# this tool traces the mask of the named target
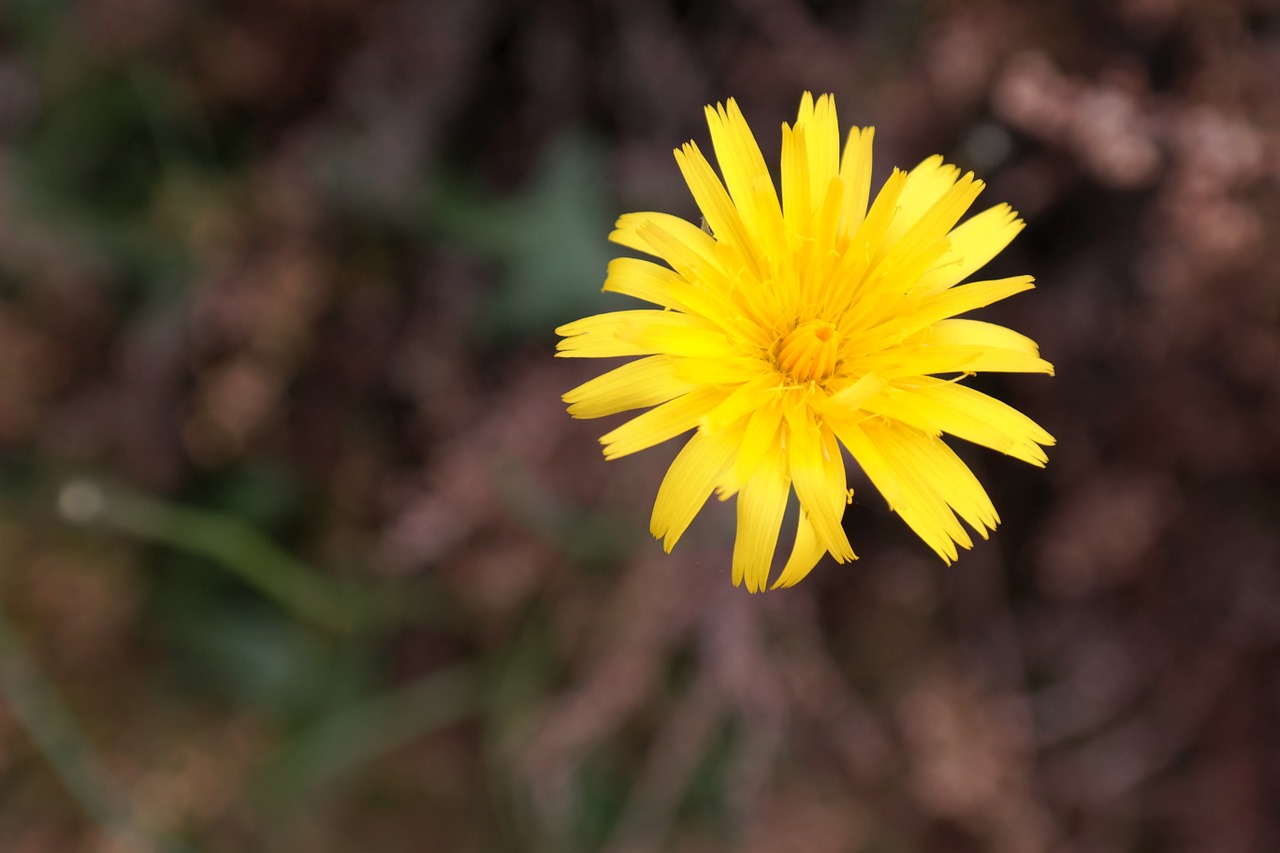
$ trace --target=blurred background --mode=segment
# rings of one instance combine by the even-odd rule
[[[882,853],[1280,851],[1280,6],[1266,0],[727,0],[540,0],[8,0],[0,13],[0,851],[876,851]],[[572,422],[558,397],[601,366],[552,358],[555,324],[619,303],[600,295],[614,217],[638,209],[698,217],[670,154],[688,138],[708,148],[702,105],[736,96],[773,164],[803,89],[835,93],[843,125],[876,125],[876,181],[937,151],[989,182],[980,206],[1008,200],[1029,223],[992,272],[1035,274],[1040,288],[982,314],[1036,337],[1059,375],[982,377],[976,383],[1027,412],[1059,438],[1046,471],[962,447],[1004,517],[995,535],[946,568],[862,482],[845,522],[861,561],[820,567],[796,590],[752,597],[730,585],[731,508],[710,506],[669,558],[647,535],[647,510],[677,443],[606,465],[595,438],[617,422]]]

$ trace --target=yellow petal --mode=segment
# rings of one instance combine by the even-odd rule
[[[742,218],[747,233],[760,243],[766,257],[779,259],[786,247],[783,231],[782,213],[774,184],[757,143],[736,102],[730,98],[725,106],[707,107],[706,114],[716,156],[726,186]]]
[[[1007,204],[999,204],[970,218],[958,226],[948,235],[950,246],[939,265],[922,276],[919,283],[919,289],[926,292],[938,291],[953,286],[984,266],[1010,243],[1026,225]]]
[[[885,367],[882,371],[887,378],[895,378],[944,373],[1011,372],[1020,373],[1053,373],[1053,366],[1047,361],[1015,351],[969,346],[930,345],[905,354],[895,365]]]
[[[1048,459],[1040,445],[1051,446],[1055,443],[1054,437],[1025,415],[1008,405],[972,388],[952,382],[925,377],[917,387],[879,396],[867,404],[868,409],[928,432],[941,431],[1020,459],[1034,465],[1043,466]]]
[[[842,520],[849,499],[850,491],[848,487],[842,450],[838,440],[829,426],[821,425],[820,432],[824,465],[825,483],[822,494],[829,501],[829,514],[834,516],[838,521]],[[837,561],[841,563],[858,558],[850,546],[842,553],[829,548]],[[841,525],[839,534],[847,546],[848,542]]]
[[[859,229],[866,215],[869,200],[872,165],[872,147],[875,129],[870,127],[860,129],[854,126],[849,132],[841,158],[839,175],[845,187],[844,206],[845,219],[843,227],[844,233],[852,235]]]
[[[657,355],[627,363],[580,385],[563,395],[563,400],[570,405],[568,411],[575,418],[594,418],[634,409],[654,406],[696,389],[699,385],[679,378],[675,359],[668,356]]]
[[[871,342],[874,336],[883,336],[882,341],[853,365],[860,370],[873,371],[887,378],[896,379],[934,373],[1042,373],[1053,374],[1053,365],[1039,357],[1039,348],[1033,340],[1001,325],[966,319],[944,319],[909,335],[902,330],[887,324],[863,334],[863,342]],[[918,312],[906,328],[920,324]]]
[[[749,257],[755,248],[746,232],[739,214],[724,186],[696,144],[692,140],[674,152],[677,162],[683,176],[699,208],[711,228],[716,240],[730,243],[740,248]]]
[[[772,390],[776,382],[774,378],[757,370],[750,380],[742,384],[734,386],[719,405],[707,414],[702,424],[706,428],[719,433],[734,426],[743,418],[764,406],[769,405],[775,395]]]
[[[960,176],[960,171],[956,166],[945,163],[941,155],[935,155],[926,159],[908,172],[907,180],[900,199],[898,213],[886,236],[887,243],[894,243],[930,208],[952,188]]]
[[[675,234],[688,243],[695,250],[712,262],[715,258],[715,238],[691,222],[671,214],[654,211],[640,211],[622,214],[616,221],[614,230],[607,236],[609,240],[634,250],[653,255],[652,246],[638,233],[642,227],[649,224],[655,224]]]
[[[869,338],[884,331],[899,340],[937,322],[996,302],[1034,287],[1034,278],[1023,275],[997,280],[966,283],[921,299],[913,311],[902,316],[889,318],[878,327],[868,330],[865,336]]]
[[[736,491],[741,485],[752,477],[768,455],[782,451],[783,447],[779,431],[783,418],[782,410],[776,403],[776,398],[757,398],[749,409],[750,415],[742,432],[740,443],[730,477],[726,483],[726,492]]]
[[[564,339],[557,343],[557,357],[609,357],[647,355],[637,344],[618,339],[617,332],[625,323],[624,315],[634,312],[610,312],[603,314],[590,316],[559,327],[554,331]]]
[[[729,313],[728,304],[722,296],[691,283],[678,273],[666,267],[640,259],[621,257],[610,261],[607,277],[602,289],[606,292],[615,292],[669,308],[676,309],[705,318],[723,318]]]
[[[732,435],[716,434],[700,429],[690,439],[678,454],[664,477],[656,498],[650,525],[652,535],[663,540],[663,548],[669,553],[702,507],[721,478],[724,471],[731,462],[736,443]]]
[[[700,317],[672,311],[637,309],[596,315],[561,326],[555,332],[565,337],[556,347],[561,357],[603,357],[666,353],[675,355],[704,356],[730,355],[733,348],[724,332]]]
[[[805,513],[801,511],[798,518],[796,537],[790,557],[770,589],[784,588],[793,586],[809,574],[827,551],[819,539],[811,523]]]
[[[615,292],[669,308],[684,308],[672,294],[673,289],[685,281],[673,270],[648,261],[627,257],[620,257],[610,261],[603,291]]]
[[[766,455],[753,475],[742,487],[737,496],[737,530],[732,561],[733,581],[736,586],[744,582],[748,590],[752,593],[765,590],[790,489],[783,452],[779,449]]]
[[[906,463],[899,444],[888,439],[892,431],[910,431],[910,427],[902,425],[883,425],[870,418],[857,423],[851,419],[832,418],[830,423],[840,440],[849,450],[873,484],[886,500],[891,510],[899,514],[920,538],[949,563],[957,558],[956,542],[971,548],[972,542],[954,514],[926,479],[918,478],[913,467]]]
[[[905,212],[907,202],[900,200],[901,208],[886,238],[886,245],[893,245],[884,258],[893,278],[901,283],[894,289],[903,294],[918,287],[920,277],[940,259],[949,248],[946,236],[980,193],[984,185],[969,173],[944,191],[934,203],[920,211],[896,239],[892,232],[905,223],[910,215]],[[910,188],[910,178],[903,194]]]
[[[946,319],[932,325],[926,334],[929,343],[954,345],[985,346],[994,349],[1003,349],[1034,356],[1039,355],[1039,348],[1034,340],[1007,327],[983,321],[968,319]]]
[[[704,276],[717,273],[723,275],[718,259],[715,238],[692,223],[673,215],[656,212],[625,213],[617,220],[614,231],[610,233],[609,240],[631,249],[662,258],[678,272],[687,277],[691,273]],[[654,234],[662,234],[667,239],[655,245]],[[668,256],[674,249],[679,251],[675,258]]]
[[[840,134],[837,114],[833,96],[824,93],[807,111],[804,98],[797,118],[796,127],[803,130],[806,149],[807,170],[810,184],[808,194],[813,204],[818,204],[825,196],[830,184],[838,175],[840,154]]]
[[[789,427],[788,440],[790,471],[802,509],[807,513],[825,547],[840,563],[854,558],[853,550],[841,525],[847,487],[844,474],[843,459],[837,446],[832,454],[831,446],[823,440],[826,430],[815,423],[807,409],[800,411],[793,407],[786,410],[786,420]]]
[[[873,374],[866,374],[850,385],[827,398],[823,406],[823,412],[839,413],[851,417],[856,416],[865,401],[870,398],[886,385],[886,381],[877,375]]]
[[[844,192],[843,183],[838,177],[828,182],[825,198],[821,198],[810,227],[811,236],[803,239],[795,256],[793,271],[796,282],[794,289],[798,298],[796,305],[807,310],[828,304],[828,295],[834,285],[839,256],[841,235],[839,230]]]
[[[782,129],[782,193],[783,215],[788,233],[800,237],[808,234],[813,212],[811,207],[808,153],[804,138],[804,128],[793,128],[784,123]]]
[[[866,274],[888,227],[895,215],[897,200],[905,182],[906,174],[896,168],[885,183],[842,255],[833,274],[831,287],[826,297],[826,304],[832,306],[841,318],[837,324],[843,333],[860,322],[866,307]]]
[[[724,296],[692,282],[673,270],[636,257],[615,257],[609,264],[608,277],[604,279],[604,293],[618,293],[680,311],[724,324],[724,320],[736,314]],[[731,324],[736,329],[740,329],[739,325]]]
[[[844,184],[840,178],[833,178],[827,185],[825,196],[817,196],[815,200],[822,199],[816,212],[812,230],[814,235],[811,243],[814,262],[832,270],[839,234],[839,225],[844,195]]]
[[[814,111],[814,99],[812,93],[807,90],[802,92],[801,99],[797,114],[796,126],[800,126],[809,123],[812,119]]]
[[[616,459],[661,443],[695,427],[705,415],[710,410],[727,395],[727,391],[715,387],[699,389],[664,403],[628,421],[600,438],[606,459]]]
[[[663,353],[680,356],[703,357],[724,357],[732,355],[735,347],[722,329],[717,328],[703,318],[674,311],[633,311],[615,331],[615,337],[622,341],[633,344],[645,353]]]
[[[698,300],[696,309],[699,314],[732,326],[745,337],[754,338],[757,345],[767,345],[762,336],[772,324],[779,311],[779,300],[774,290],[760,286],[748,270],[735,268],[731,276],[722,264],[721,254],[739,257],[734,252],[721,253],[714,239],[699,228],[678,218],[646,213],[625,215],[618,220],[618,228],[611,237],[624,234],[647,247],[648,251],[662,258],[693,287],[681,292],[683,301]],[[726,300],[744,309],[748,316],[744,318]]]
[[[983,537],[998,525],[998,516],[985,490],[969,468],[943,440],[919,430],[887,427],[881,429],[877,443],[889,464],[897,469],[899,476],[912,479],[922,490],[930,492],[943,502]],[[966,547],[970,547],[968,536],[957,540]]]
[[[635,313],[662,313],[652,311],[652,309],[638,309],[629,311],[608,312],[587,317],[561,325],[554,330],[556,334],[565,338],[589,335],[606,335],[611,336],[625,321],[629,316]]]
[[[679,380],[700,385],[740,385],[759,378],[762,370],[760,359],[748,356],[734,356],[710,358],[679,358],[675,359],[676,369],[676,376]]]

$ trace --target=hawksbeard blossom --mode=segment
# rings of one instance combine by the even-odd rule
[[[961,519],[985,538],[999,518],[981,483],[941,438],[943,432],[1043,467],[1052,436],[1022,413],[957,381],[979,371],[1053,373],[1032,340],[1003,326],[956,316],[1034,287],[1030,275],[960,284],[1002,250],[1024,226],[1007,204],[996,205],[957,225],[984,185],[935,155],[908,172],[895,169],[869,207],[873,128],[853,128],[841,152],[834,100],[804,93],[795,125],[782,124],[781,201],[753,135],[734,101],[705,110],[723,183],[693,141],[674,153],[704,219],[704,228],[663,212],[622,215],[609,239],[668,264],[618,257],[610,265],[604,290],[637,297],[662,309],[617,311],[584,318],[558,328],[560,357],[638,357],[564,394],[571,416],[589,418],[653,407],[601,437],[606,459],[619,458],[695,430],[664,476],[652,511],[651,530],[669,552],[712,493],[737,499],[737,530],[732,563],[733,581],[754,592],[766,588],[789,495],[794,488],[800,508],[794,546],[773,587],[795,585],[829,552],[839,562],[857,559],[841,524],[850,501],[842,445],[904,521],[948,563],[973,543]]]

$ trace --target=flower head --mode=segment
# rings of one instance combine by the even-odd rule
[[[905,522],[948,563],[973,543],[961,519],[985,538],[999,519],[981,483],[940,437],[944,432],[1043,467],[1052,436],[1020,412],[958,381],[978,371],[1053,373],[1032,340],[1005,327],[957,316],[1033,287],[1031,276],[961,283],[1001,251],[1024,225],[1004,203],[959,222],[984,185],[935,155],[908,172],[895,169],[869,206],[873,129],[851,129],[842,151],[834,100],[804,93],[795,125],[782,124],[781,199],[746,121],[733,100],[705,111],[723,182],[693,141],[674,153],[704,219],[704,228],[669,214],[650,212],[622,215],[609,239],[668,264],[619,257],[610,264],[604,287],[662,307],[594,315],[558,328],[560,356],[636,358],[566,393],[572,416],[590,418],[653,407],[601,437],[606,458],[617,458],[694,431],[669,468],[655,501],[650,530],[670,551],[712,492],[738,501],[732,580],[754,592],[766,587],[787,502],[794,488],[800,509],[794,546],[773,587],[793,585],[808,574],[825,552],[842,562],[856,558],[841,522],[850,501],[842,445]]]

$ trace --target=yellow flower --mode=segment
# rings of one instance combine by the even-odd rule
[[[773,587],[795,585],[829,551],[839,563],[856,558],[840,521],[853,493],[847,488],[842,444],[904,521],[948,563],[973,543],[959,518],[984,537],[999,521],[989,497],[969,468],[940,438],[944,432],[1043,467],[1052,437],[1029,417],[957,381],[978,371],[1053,373],[1031,339],[1002,326],[956,316],[1034,287],[1030,275],[960,284],[1005,247],[1025,224],[1003,203],[958,223],[984,185],[935,155],[908,172],[895,169],[869,207],[873,128],[851,129],[842,153],[833,97],[804,94],[794,126],[782,125],[781,201],[753,135],[734,101],[705,110],[723,184],[693,141],[674,153],[704,219],[704,228],[663,212],[622,215],[609,239],[667,262],[669,266],[623,257],[611,262],[604,287],[662,307],[597,314],[560,327],[558,355],[569,357],[639,357],[564,394],[573,417],[592,418],[653,406],[601,438],[606,459],[620,458],[696,429],[668,470],[655,501],[650,530],[669,552],[711,494],[738,498],[733,580],[754,592],[766,587],[788,497],[794,487],[800,510],[794,548]]]

